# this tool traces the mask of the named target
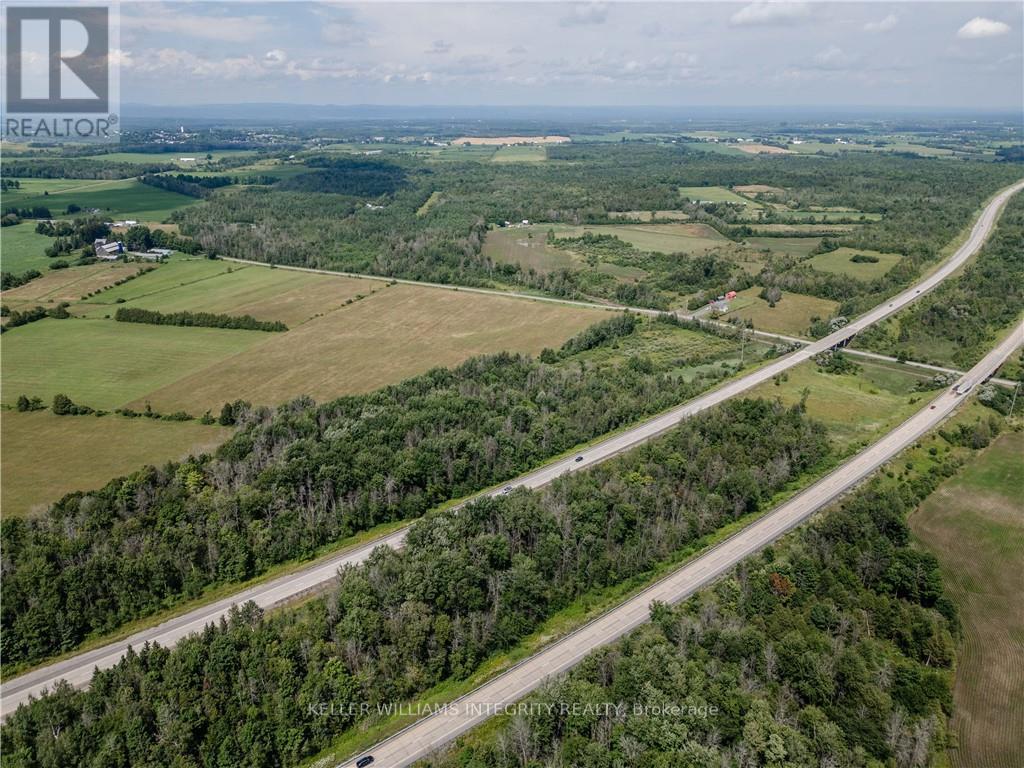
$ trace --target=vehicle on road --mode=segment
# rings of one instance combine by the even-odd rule
[[[355,764],[357,768],[364,768],[374,763],[374,758],[371,754],[358,759]]]
[[[501,495],[506,495],[510,493],[513,489],[512,485],[508,485],[503,488],[501,492]]]
[[[581,455],[580,455],[576,457],[574,461],[576,462],[580,462],[583,460],[583,456]]]
[[[954,395],[963,395],[967,393],[971,390],[973,386],[973,382],[969,381],[963,381],[955,386],[953,389]]]

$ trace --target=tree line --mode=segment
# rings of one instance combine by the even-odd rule
[[[167,313],[135,307],[121,307],[116,310],[114,317],[115,321],[122,322],[180,326],[203,327],[274,332],[283,332],[289,330],[282,321],[260,321],[250,315],[241,316],[204,312],[182,311]]]

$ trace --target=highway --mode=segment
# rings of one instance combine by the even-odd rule
[[[826,337],[770,362],[695,399],[588,447],[579,454],[554,461],[506,483],[503,488],[487,492],[491,495],[501,494],[507,488],[539,488],[564,473],[585,469],[666,432],[684,420],[746,391],[850,338],[856,333],[905,307],[961,267],[983,244],[1007,200],[1024,186],[1024,180],[996,194],[980,215],[965,243],[933,273],[915,285]],[[334,579],[339,567],[364,561],[376,546],[401,547],[409,526],[356,548],[345,550],[288,575],[275,578],[104,646],[36,669],[5,682],[0,689],[0,717],[11,711],[32,695],[37,695],[63,678],[76,687],[87,685],[95,668],[105,669],[115,665],[129,647],[139,647],[147,642],[171,647],[182,638],[221,618],[235,605],[251,601],[264,608],[269,608],[314,590]]]
[[[623,603],[455,701],[439,713],[423,718],[367,751],[381,768],[401,768],[425,757],[521,698],[542,685],[544,681],[567,671],[599,647],[607,645],[649,620],[651,602],[678,603],[732,569],[735,565],[777,539],[857,484],[942,422],[1024,342],[1024,322],[959,381],[975,385],[965,394],[955,394],[956,387],[947,388],[918,413],[813,485],[731,537]],[[351,760],[340,766],[355,765]]]

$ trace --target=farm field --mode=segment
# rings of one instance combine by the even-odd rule
[[[464,136],[451,141],[452,145],[467,145],[491,146],[514,145],[539,145],[565,143],[570,142],[570,137],[557,135],[543,136],[529,136],[511,135],[513,136],[489,137],[474,137]]]
[[[555,226],[549,227],[538,226],[534,227],[513,227],[488,230],[483,248],[483,255],[498,263],[520,264],[525,268],[532,268],[540,274],[560,269],[573,267],[577,262],[569,252],[548,245],[546,239],[547,230],[554,229],[557,235],[564,235],[568,228],[562,226]]]
[[[786,405],[799,404],[805,389],[809,392],[806,402],[809,415],[826,423],[831,434],[843,449],[852,451],[877,439],[880,434],[900,423],[922,407],[920,402],[910,403],[911,398],[929,398],[928,392],[918,392],[915,388],[918,382],[930,380],[931,375],[883,363],[868,362],[857,358],[862,371],[853,375],[837,375],[821,371],[812,360],[788,370],[787,379],[776,385],[772,382],[765,382],[751,391],[750,396],[781,400]]]
[[[785,195],[785,190],[779,187],[761,184],[749,184],[745,185],[735,185],[731,188],[737,193],[749,195],[755,195],[761,193],[780,195]]]
[[[957,768],[1021,765],[1024,761],[1024,619],[1024,593],[1020,588],[1020,575],[1024,567],[1024,472],[1019,458],[1024,454],[1024,433],[1005,433],[929,496],[908,521],[916,538],[939,558],[946,590],[959,609],[963,635],[954,684],[954,715],[952,725],[958,747],[948,753],[950,763]]]
[[[684,221],[689,219],[689,215],[681,211],[672,210],[644,211],[634,210],[636,211],[609,211],[608,216],[612,219],[635,219],[645,222],[650,222],[653,218],[662,219],[668,219],[678,221]]]
[[[264,332],[192,327],[163,326],[77,318],[63,320],[46,319],[17,328],[4,335],[3,404],[13,405],[21,394],[40,397],[48,404],[57,393],[63,393],[79,404],[110,410],[138,400],[142,407],[148,393],[277,335]],[[184,408],[192,415],[201,415],[204,409]],[[246,393],[243,386],[237,395]]]
[[[734,203],[750,207],[758,208],[763,205],[723,187],[709,187],[681,187],[679,191],[680,195],[689,200],[698,201]]]
[[[735,145],[738,150],[747,154],[767,154],[772,155],[789,154],[790,150],[785,148],[757,143],[741,143]]]
[[[503,163],[516,162],[539,162],[547,160],[546,148],[542,145],[508,145],[500,147],[496,153],[491,157],[491,162]]]
[[[98,489],[114,478],[136,470],[147,464],[158,466],[169,460],[176,460],[188,454],[209,451],[228,437],[231,429],[202,425],[197,422],[173,422],[142,418],[130,419],[114,415],[98,418],[94,416],[58,416],[46,411],[24,413],[6,411],[0,423],[3,453],[0,503],[5,515],[16,516],[27,514],[73,491]]]
[[[766,249],[800,258],[808,256],[812,250],[817,247],[822,239],[817,237],[749,237],[744,240],[744,244],[759,250]]]
[[[175,210],[199,202],[195,198],[145,185],[134,179],[103,180],[43,179],[21,179],[21,189],[8,192],[4,196],[4,205],[21,207],[46,206],[56,218],[71,216],[65,213],[68,205],[74,204],[83,209],[96,208],[104,215],[113,218],[127,216],[142,221],[163,221]]]
[[[153,273],[100,294],[74,308],[74,313],[90,317],[100,317],[120,307],[139,307],[162,312],[197,311],[235,315],[250,315],[261,320],[279,320],[292,328],[318,314],[336,309],[360,294],[368,294],[384,286],[380,281],[350,279],[342,277],[325,280],[323,276],[290,270],[196,259],[184,259],[163,264]]]
[[[661,252],[666,254],[677,253],[696,253],[729,243],[726,238],[708,225],[696,223],[671,223],[673,224],[617,225],[590,225],[579,227],[571,227],[562,232],[556,231],[557,237],[577,237],[587,232],[613,235],[643,251]]]
[[[238,150],[225,150],[162,152],[145,153],[141,152],[120,152],[88,156],[87,159],[100,160],[111,162],[136,163],[141,164],[156,163],[160,164],[173,163],[184,169],[204,168],[210,164],[226,158],[236,158],[257,155],[256,150]],[[189,157],[196,158],[194,162],[181,161],[182,157]],[[213,159],[207,160],[207,154],[211,155]]]
[[[768,302],[758,296],[762,289],[756,286],[739,292],[737,298],[730,303],[730,311],[723,316],[727,318],[736,317],[752,321],[756,329],[797,336],[806,336],[812,317],[829,318],[839,305],[835,301],[799,294],[784,292],[774,308],[770,307]]]
[[[758,221],[755,226],[757,232],[786,234],[791,233],[796,235],[809,233],[820,234],[847,233],[855,230],[860,224],[798,223],[762,223]]]
[[[55,239],[35,233],[36,221],[24,221],[16,225],[4,227],[0,231],[0,265],[2,271],[20,274],[30,269],[44,271],[51,261],[45,254],[45,249],[53,244]]]
[[[903,258],[901,254],[895,253],[883,253],[876,251],[843,247],[832,251],[816,255],[808,261],[809,265],[819,271],[846,275],[863,280],[872,280],[883,276]],[[850,259],[857,255],[865,255],[878,259],[877,263],[865,262],[855,262]]]
[[[3,292],[3,302],[15,308],[37,304],[48,305],[63,302],[77,302],[86,294],[105,288],[120,280],[153,268],[143,264],[116,262],[99,262],[91,265],[55,270],[47,270],[39,277],[23,285]]]
[[[145,396],[161,412],[185,409],[199,414],[240,396],[260,404],[277,404],[306,393],[321,401],[347,394],[364,392],[396,382],[434,367],[454,365],[474,355],[505,350],[535,354],[545,347],[557,347],[575,333],[609,315],[601,311],[445,290],[399,285],[387,287],[370,296],[282,334],[263,334],[272,337],[240,354],[210,363],[211,370],[198,370]]]

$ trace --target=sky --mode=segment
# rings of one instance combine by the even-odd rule
[[[309,104],[647,106],[860,106],[1022,110],[1024,97],[1024,2],[857,3],[819,2],[505,3],[347,3],[122,2],[119,52],[122,101],[161,105],[256,102],[287,102]]]

